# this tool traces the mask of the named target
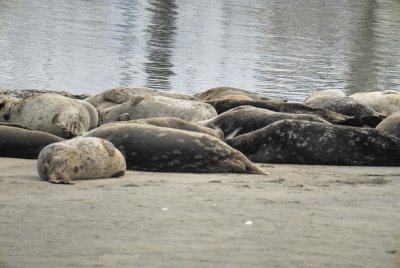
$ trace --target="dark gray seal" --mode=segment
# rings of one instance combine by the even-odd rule
[[[240,106],[227,111],[209,120],[198,122],[206,127],[215,128],[222,130],[225,137],[232,137],[232,135],[239,135],[260,129],[274,122],[285,119],[297,119],[330,124],[329,122],[316,115],[306,114],[296,114],[276,112],[265,109],[253,107],[254,106]]]
[[[20,127],[4,126],[0,126],[0,156],[3,157],[21,158],[32,159],[36,159],[43,148],[48,145],[55,142],[63,141],[63,138],[46,133],[45,132],[28,130]]]
[[[328,125],[319,123],[297,120],[281,120],[259,130],[248,133],[226,141],[228,144],[244,153],[249,159],[256,162],[271,163],[304,164],[351,165],[400,166],[400,139],[375,129],[333,125]]]
[[[299,103],[283,103],[271,101],[254,101],[232,100],[214,100],[205,102],[212,105],[216,110],[218,114],[220,114],[226,111],[239,106],[248,105],[260,108],[262,108],[277,112],[291,113],[296,114],[310,114],[317,115],[330,122],[336,124],[347,122],[345,121],[349,120],[353,118],[351,117],[328,110],[320,108],[315,108]]]
[[[128,169],[151,171],[184,172],[220,173],[229,172],[244,173],[267,174],[265,172],[250,161],[240,152],[230,147],[222,141],[209,135],[205,134],[169,128],[133,123],[124,123],[122,124],[106,124],[85,134],[85,136],[97,137],[109,140],[124,154]]]
[[[338,98],[335,98],[327,100],[320,106],[320,108],[330,110],[342,114],[350,116],[355,118],[352,120],[347,120],[346,125],[358,126],[362,126],[366,125],[372,127],[376,127],[382,120],[381,116],[371,107],[368,105],[363,104],[350,97],[342,97]]]

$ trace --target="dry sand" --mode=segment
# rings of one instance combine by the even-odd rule
[[[36,169],[36,160],[0,158],[0,267],[219,267],[400,267],[400,168],[279,165],[262,165],[271,172],[269,176],[233,174],[188,174],[140,172],[128,171],[123,178],[79,181],[74,185],[57,185],[39,180]]]

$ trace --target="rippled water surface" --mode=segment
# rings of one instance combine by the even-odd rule
[[[308,93],[318,89],[333,88],[344,88],[348,93],[384,89],[400,90],[400,1],[370,0],[338,0],[334,1],[316,0],[251,0],[247,1],[235,0],[210,1],[176,0],[0,0],[0,88],[25,88],[69,90],[73,92],[93,94],[115,86],[147,86],[191,93],[222,85],[238,87],[296,100],[302,100]]]

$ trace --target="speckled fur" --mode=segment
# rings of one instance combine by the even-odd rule
[[[375,129],[332,125],[296,120],[282,120],[271,124],[265,128],[236,137],[227,141],[228,144],[241,151],[251,160],[257,162],[271,163],[312,164],[353,165],[367,165],[400,166],[400,139]]]
[[[196,121],[209,119],[217,115],[216,111],[211,105],[198,101],[174,99],[172,98],[160,96],[155,96],[142,99],[139,102],[134,98],[127,102],[100,111],[100,125],[106,123],[116,121],[120,118],[121,114],[129,114],[128,119],[140,119],[156,117],[175,117],[190,121]]]
[[[376,129],[383,131],[398,138],[400,138],[400,111],[398,112],[393,113],[385,119],[378,125],[377,124]]]
[[[188,94],[178,92],[158,90],[144,87],[137,87],[133,88],[127,87],[119,87],[107,90],[101,93],[90,97],[85,100],[95,106],[98,111],[109,108],[118,104],[121,104],[129,100],[133,97],[141,96],[142,97],[163,96],[177,99],[190,100],[197,100],[196,98]]]
[[[71,183],[75,180],[91,179],[122,176],[125,172],[126,168],[125,160],[122,154],[115,148],[113,144],[108,141],[98,138],[78,137],[70,140],[54,143],[47,146],[40,152],[37,166],[40,177],[45,180],[55,183]]]
[[[34,130],[43,131],[60,137],[69,138],[81,135],[89,129],[90,121],[90,115],[86,108],[76,100],[61,95],[50,93],[32,95],[24,99],[11,98],[6,96],[0,98],[0,120],[19,124]]]
[[[314,92],[307,97],[304,101],[303,103],[311,107],[317,108],[321,106],[322,104],[331,99],[335,98],[346,97],[345,93],[341,90],[337,89],[329,89],[325,90],[322,90]]]
[[[387,116],[395,112],[400,111],[400,92],[396,91],[376,91],[372,92],[363,92],[354,94],[349,97],[353,98],[361,103],[371,106],[375,111]]]
[[[239,135],[253,131],[264,127],[276,121],[284,119],[297,119],[330,124],[329,122],[316,115],[306,114],[296,114],[275,112],[266,109],[258,108],[251,106],[241,106],[227,111],[209,120],[198,123],[208,127],[213,128],[215,127],[222,130],[225,136],[227,136],[239,128],[237,135]]]
[[[310,114],[317,115],[328,121],[332,123],[342,123],[352,118],[329,110],[319,108],[315,108],[305,105],[301,103],[281,103],[273,101],[255,101],[227,100],[213,100],[205,102],[212,105],[216,109],[219,114],[239,106],[247,105],[259,108],[267,109],[272,111],[296,114]]]
[[[220,140],[209,135],[205,134],[169,128],[133,123],[125,123],[123,124],[106,124],[85,134],[85,136],[92,136],[106,139],[110,141],[124,154],[127,164],[128,169],[177,172],[217,172],[221,173],[228,172],[246,173],[267,174],[251,162],[240,152],[230,147]]]
[[[354,121],[352,125],[357,126],[362,126],[367,125],[372,127],[376,127],[382,120],[377,112],[371,107],[369,105],[363,104],[350,97],[342,97],[330,99],[324,102],[320,107],[321,108],[329,110],[346,115],[354,117]]]

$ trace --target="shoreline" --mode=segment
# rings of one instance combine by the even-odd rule
[[[396,167],[321,166],[260,164],[271,175],[167,173],[129,171],[121,178],[76,181],[74,185],[56,185],[39,179],[36,168],[36,160],[1,158],[0,194],[0,267],[175,267],[180,265],[194,267],[400,267],[400,205],[397,201],[400,194],[400,169]]]

